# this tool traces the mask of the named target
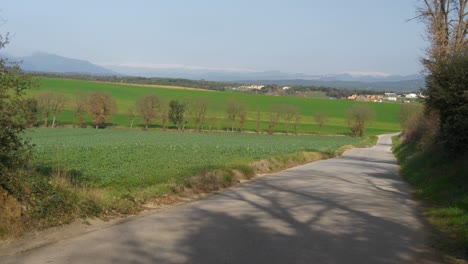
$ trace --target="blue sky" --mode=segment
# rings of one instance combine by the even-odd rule
[[[418,73],[422,68],[418,60],[422,55],[426,44],[422,37],[424,26],[416,21],[405,22],[406,19],[414,17],[417,0],[340,0],[328,1],[306,0],[96,0],[40,0],[3,0],[0,4],[0,16],[8,21],[0,29],[0,33],[10,32],[13,36],[11,43],[4,51],[16,55],[23,55],[39,51],[88,60],[94,63],[156,67],[174,67],[253,70],[257,71],[274,70],[295,73],[318,74],[350,72],[376,72],[404,75]]]

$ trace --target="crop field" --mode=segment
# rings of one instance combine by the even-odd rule
[[[71,177],[79,183],[84,183],[100,188],[138,190],[151,185],[158,185],[164,189],[164,184],[205,171],[239,165],[246,165],[257,160],[298,152],[329,152],[345,145],[360,145],[362,139],[339,136],[301,136],[267,135],[232,133],[186,133],[113,129],[96,130],[92,129],[36,129],[29,132],[29,136],[35,145],[35,160],[37,165],[44,168],[58,168],[70,172]]]
[[[113,116],[112,125],[123,127],[129,127],[130,121],[126,114],[128,108],[134,105],[137,98],[150,93],[154,93],[167,102],[173,99],[182,100],[196,98],[208,98],[210,102],[207,115],[214,116],[216,120],[212,129],[223,130],[229,126],[227,121],[225,108],[228,100],[232,98],[246,104],[249,110],[245,130],[255,130],[256,126],[257,111],[260,111],[261,121],[261,128],[264,132],[267,128],[268,114],[271,107],[275,105],[292,105],[298,108],[302,116],[298,131],[300,133],[325,134],[350,134],[346,121],[346,110],[356,104],[368,104],[376,113],[376,119],[368,125],[367,134],[372,135],[401,130],[397,117],[400,105],[396,103],[379,103],[359,102],[344,100],[336,100],[317,98],[307,98],[280,96],[273,96],[249,94],[230,92],[221,92],[198,90],[149,87],[119,84],[92,82],[88,81],[46,78],[39,78],[40,86],[30,93],[35,94],[41,91],[50,91],[65,94],[68,98],[66,108],[58,118],[59,124],[70,124],[74,121],[71,109],[77,94],[83,94],[98,91],[111,93],[117,102],[118,112]],[[320,128],[315,122],[313,117],[316,112],[323,112],[329,117],[324,127]],[[157,119],[152,128],[158,128],[162,125]],[[284,126],[280,125],[277,132],[284,132]],[[137,118],[136,125],[141,125],[141,121]]]

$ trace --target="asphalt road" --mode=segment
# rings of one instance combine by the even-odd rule
[[[410,195],[410,189],[400,178],[396,161],[390,151],[391,144],[390,135],[380,136],[377,146],[366,149],[354,149],[347,152],[342,157],[308,164],[259,178],[251,182],[195,202],[172,208],[118,225],[46,246],[17,255],[0,258],[0,263],[215,263],[434,263],[439,263],[427,246],[428,234],[417,212],[417,208]]]

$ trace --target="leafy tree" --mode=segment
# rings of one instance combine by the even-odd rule
[[[348,109],[347,114],[347,122],[350,129],[352,131],[353,137],[361,137],[363,136],[365,132],[366,126],[375,116],[375,111],[370,108],[369,106],[365,105],[354,105],[352,108]]]
[[[145,128],[148,129],[148,127],[155,119],[158,114],[159,111],[161,106],[161,99],[155,94],[149,94],[139,98],[137,101],[137,108],[139,112],[140,113],[145,125]]]
[[[468,152],[466,146],[468,142],[467,134],[468,130],[468,94],[467,82],[468,42],[467,38],[468,28],[467,10],[468,0],[424,0],[418,11],[419,17],[426,25],[426,35],[430,45],[422,62],[428,72],[426,80],[425,101],[426,113],[439,113],[439,131],[442,143],[451,155],[459,155]]]
[[[26,99],[25,91],[35,86],[35,82],[30,76],[23,74],[17,64],[8,62],[7,60],[0,58],[0,185],[8,191],[8,174],[9,170],[22,166],[30,158],[30,146],[24,138],[23,133],[29,125],[33,122],[32,118],[31,109],[28,104],[32,100]],[[8,34],[4,37],[0,34],[0,50],[8,43]]]
[[[105,122],[108,122],[112,120],[112,115],[117,111],[116,102],[112,97],[110,93],[100,92],[95,92],[88,95],[87,102],[87,109],[92,118],[93,123],[96,129],[100,127],[104,126]]]
[[[169,118],[177,128],[178,130],[182,129],[185,118],[186,104],[178,101],[179,100],[171,100],[169,104]]]
[[[430,109],[436,109],[439,114],[439,131],[441,141],[449,153],[454,156],[461,155],[468,152],[467,148],[468,144],[468,48],[465,53],[448,58],[446,62],[438,67],[437,71],[433,71],[426,79],[427,91],[428,96],[425,102],[426,106]]]

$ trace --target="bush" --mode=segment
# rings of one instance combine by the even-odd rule
[[[450,155],[462,155],[468,152],[468,115],[468,48],[460,54],[453,56],[446,61],[440,62],[426,79],[427,90],[426,93],[428,95],[425,102],[428,110],[437,110],[440,115],[440,121],[439,125],[441,142]]]
[[[422,111],[418,111],[411,114],[404,124],[405,130],[404,132],[405,138],[404,142],[408,144],[416,147],[420,150],[427,148],[430,145],[437,142],[437,138],[439,133],[439,122],[438,113],[434,112],[426,113]]]

